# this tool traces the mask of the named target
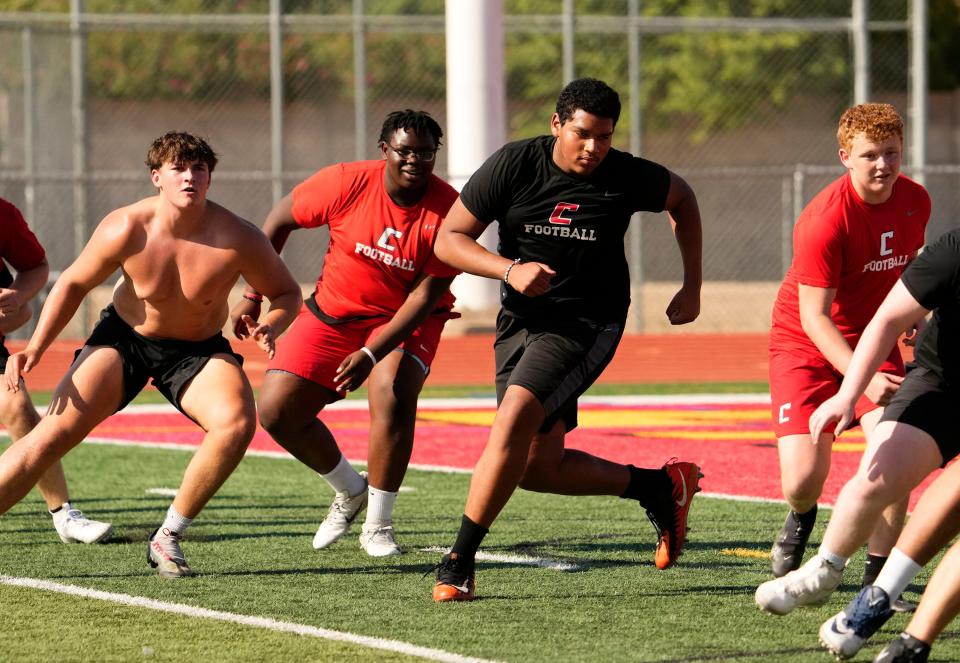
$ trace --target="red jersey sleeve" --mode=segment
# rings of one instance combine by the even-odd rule
[[[34,268],[42,264],[45,259],[45,251],[34,234],[29,228],[21,213],[15,206],[4,200],[0,200],[0,257],[14,268],[18,272]]]
[[[818,212],[803,215],[795,227],[793,242],[794,257],[793,272],[799,284],[823,288],[836,288],[839,284],[843,261],[843,243],[837,217]]]
[[[293,198],[292,211],[294,219],[302,228],[312,228],[327,224],[342,206],[343,194],[343,169],[341,164],[335,164],[318,171],[295,187],[292,193]]]

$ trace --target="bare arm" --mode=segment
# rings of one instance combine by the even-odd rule
[[[251,315],[243,314],[240,321],[246,326],[246,333],[242,336],[251,336],[272,357],[274,353],[274,342],[294,320],[302,303],[302,295],[298,285],[277,252],[260,230],[251,225],[245,230],[249,233],[246,239],[243,252],[244,260],[241,275],[252,289],[268,298],[271,306],[259,324]]]
[[[700,314],[700,292],[702,284],[702,223],[697,199],[692,189],[684,179],[670,172],[670,185],[665,206],[669,216],[680,252],[683,268],[683,285],[668,306],[666,313],[672,325],[685,324],[694,321]]]
[[[378,336],[367,347],[379,362],[405,340],[427,319],[451,284],[453,277],[441,278],[430,276],[424,276],[415,285],[403,303]],[[374,366],[371,360],[363,351],[359,350],[347,356],[338,368],[334,381],[338,383],[337,390],[350,391],[360,387]]]
[[[45,259],[42,263],[30,269],[19,271],[11,284],[9,288],[0,288],[0,334],[6,334],[16,329],[29,320],[31,313],[28,304],[45,285],[49,274],[49,266]]]
[[[121,266],[122,258],[129,242],[137,233],[137,227],[127,219],[125,211],[119,210],[107,216],[99,225],[78,257],[59,277],[46,300],[38,320],[37,327],[24,350],[11,356],[8,361],[5,379],[7,390],[17,391],[22,373],[30,372],[45,351],[74,315],[86,294]]]
[[[467,209],[458,197],[440,228],[435,244],[434,252],[441,261],[461,271],[483,277],[501,280],[513,261],[488,250],[477,241],[487,226]],[[547,264],[533,262],[517,264],[510,269],[509,285],[526,296],[535,296],[543,294],[549,287],[551,277],[556,274]]]
[[[837,394],[823,403],[812,415],[810,421],[811,434],[814,441],[818,440],[820,432],[831,422],[838,421],[837,435],[852,421],[854,404],[875,376],[878,368],[889,354],[900,335],[909,329],[930,312],[918,303],[899,279],[863,333],[846,366],[845,376]]]
[[[291,232],[300,227],[294,219],[292,211],[293,200],[292,194],[288,194],[278,202],[266,217],[262,230],[277,254],[281,252]],[[250,335],[244,316],[248,316],[255,321],[259,318],[261,311],[261,302],[245,298],[231,310],[231,321],[235,336],[242,339]],[[255,296],[261,294],[248,280],[249,292]]]

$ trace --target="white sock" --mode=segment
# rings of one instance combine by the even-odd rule
[[[897,548],[893,548],[890,554],[873,585],[882,588],[887,594],[891,602],[896,600],[920,571],[922,567]]]
[[[821,545],[818,550],[818,556],[824,560],[836,570],[844,570],[849,558],[840,556],[825,549],[823,545]]]
[[[55,527],[59,527],[62,523],[62,522],[68,518],[69,512],[73,507],[69,501],[63,503],[55,512],[48,510],[48,511],[52,517]]]
[[[165,528],[178,534],[182,534],[192,522],[192,518],[187,518],[183,516],[171,505],[161,526],[161,530]]]
[[[389,525],[392,521],[392,511],[398,495],[398,492],[392,492],[381,490],[369,485],[368,492],[368,498],[367,513],[365,521],[365,525],[372,525],[376,526]]]
[[[345,493],[351,497],[355,496],[367,489],[367,482],[349,463],[344,456],[341,456],[340,461],[330,472],[319,475],[338,493]]]

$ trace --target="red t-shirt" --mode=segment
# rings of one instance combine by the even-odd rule
[[[15,206],[4,199],[0,197],[0,259],[14,268],[18,272],[34,268],[42,264],[45,258],[45,252],[34,234],[29,228],[21,213]]]
[[[427,190],[418,206],[400,207],[387,194],[383,183],[385,162],[380,160],[336,164],[322,169],[293,189],[293,217],[300,226],[306,228],[329,225],[330,238],[322,272],[317,282],[316,301],[322,311],[335,318],[382,315],[392,316],[404,302],[415,280],[421,273],[439,277],[450,277],[459,273],[438,260],[433,253],[433,246],[441,223],[458,195],[454,188],[432,175]],[[454,296],[448,291],[440,300],[438,308],[452,309]]]
[[[922,186],[902,175],[896,181],[890,198],[882,204],[866,204],[855,191],[849,175],[845,174],[822,190],[803,211],[794,229],[792,263],[779,290],[773,311],[770,344],[772,349],[820,352],[801,327],[798,300],[798,283],[821,288],[836,288],[836,294],[830,311],[833,322],[851,346],[855,346],[864,329],[914,254],[923,246],[925,229],[931,213],[931,198]]]

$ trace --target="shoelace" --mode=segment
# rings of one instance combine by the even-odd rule
[[[458,558],[450,558],[445,556],[440,562],[429,569],[421,576],[425,578],[432,573],[436,572],[438,582],[457,586],[461,586],[469,578],[470,573],[462,568],[468,564]]]
[[[869,598],[873,592],[869,592],[865,601],[856,601],[852,614],[847,617],[846,621],[849,628],[862,637],[864,633],[870,635],[887,621],[892,613],[888,600],[886,610],[881,609],[883,601],[882,597],[874,601]]]
[[[67,513],[67,518],[70,520],[74,520],[86,524],[90,522],[83,514],[80,510],[76,509],[70,509]]]

